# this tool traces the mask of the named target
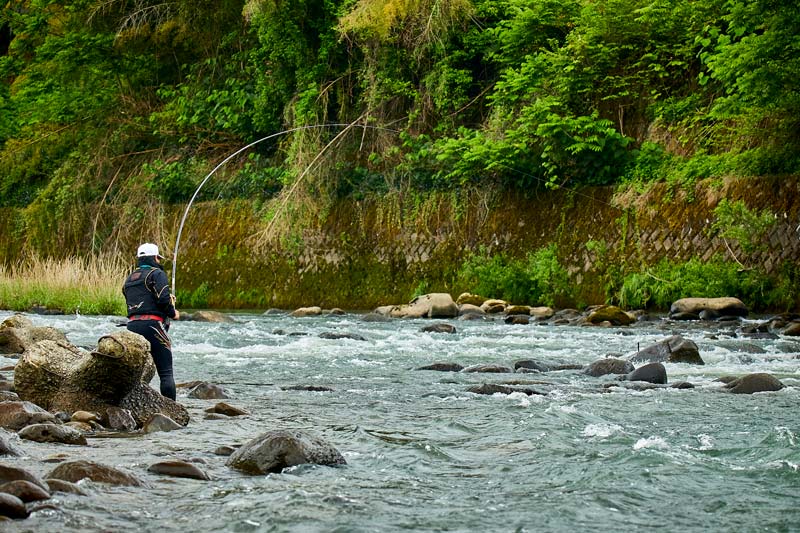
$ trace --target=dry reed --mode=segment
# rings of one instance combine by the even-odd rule
[[[0,308],[18,311],[28,311],[38,307],[70,313],[124,315],[126,310],[121,288],[123,282],[131,266],[119,257],[110,256],[72,257],[64,259],[41,258],[37,256],[33,256],[16,265],[8,267],[0,267]]]

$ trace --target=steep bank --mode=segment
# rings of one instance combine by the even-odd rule
[[[575,301],[561,305],[602,302],[613,277],[663,260],[711,259],[717,253],[770,274],[800,259],[800,184],[796,178],[772,177],[758,179],[705,181],[688,191],[660,184],[639,195],[631,190],[616,193],[611,187],[562,191],[541,191],[529,196],[488,191],[451,194],[410,195],[395,194],[364,200],[342,200],[314,218],[285,226],[269,244],[260,236],[269,225],[256,202],[239,201],[207,203],[194,206],[187,221],[178,255],[177,288],[184,301],[219,307],[295,307],[308,304],[364,310],[388,302],[405,302],[418,287],[455,293],[471,288],[459,286],[455,273],[470,254],[481,250],[518,257],[553,243],[577,290]],[[153,204],[140,209],[88,207],[83,217],[71,217],[68,229],[52,221],[25,221],[23,210],[0,210],[2,262],[16,262],[25,249],[48,255],[90,252],[92,247],[131,253],[144,239],[159,242],[170,257],[184,206]],[[716,220],[714,210],[722,199],[741,200],[752,210],[769,209],[776,217],[756,249],[746,250],[735,240],[721,238],[712,226]]]

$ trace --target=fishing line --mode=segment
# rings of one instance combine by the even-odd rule
[[[224,159],[208,173],[198,186],[187,205],[180,222],[174,248],[172,268],[172,280],[171,287],[173,296],[175,294],[177,266],[177,260],[182,232],[190,209],[202,188],[205,184],[214,174],[218,170],[224,166],[227,162],[248,149],[260,143],[274,138],[278,136],[299,131],[313,129],[332,128],[343,127],[347,130],[353,127],[357,127],[365,129],[374,129],[399,133],[399,131],[384,127],[349,123],[351,124],[332,123],[334,124],[322,124],[301,126],[277,132],[252,142],[246,145],[229,155]],[[340,136],[338,135],[334,140]],[[323,151],[330,145],[330,143]]]

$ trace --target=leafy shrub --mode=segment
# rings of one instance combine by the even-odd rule
[[[457,275],[459,281],[469,287],[471,291],[486,297],[503,299],[509,302],[548,305],[554,305],[558,301],[570,297],[572,292],[568,273],[558,260],[555,245],[551,244],[534,252],[529,252],[524,259],[512,259],[500,254],[489,256],[485,249],[469,258],[460,269]]]
[[[665,259],[647,270],[630,273],[625,276],[617,298],[621,306],[628,308],[647,308],[668,309],[675,300],[687,297],[737,297],[753,309],[789,308],[797,298],[797,284],[791,284],[796,280],[797,272],[789,269],[777,276],[770,276],[758,270],[743,270],[739,264],[716,257],[705,263],[695,258],[685,262],[675,262]]]

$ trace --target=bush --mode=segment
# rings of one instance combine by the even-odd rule
[[[572,294],[568,273],[558,260],[555,245],[551,244],[534,252],[529,252],[524,259],[512,259],[500,254],[489,256],[484,248],[466,261],[457,274],[458,280],[473,292],[489,298],[500,298],[510,302],[537,305],[554,305],[558,301],[569,298]]]
[[[758,310],[775,309],[790,309],[798,298],[797,280],[798,276],[797,269],[787,265],[779,274],[772,276],[758,270],[745,270],[737,263],[725,260],[717,256],[706,263],[694,258],[686,262],[673,262],[665,259],[647,270],[626,274],[617,296],[620,305],[626,308],[647,308],[668,309],[675,300],[687,297],[737,297],[747,304],[750,308]]]

